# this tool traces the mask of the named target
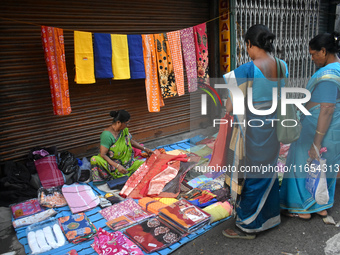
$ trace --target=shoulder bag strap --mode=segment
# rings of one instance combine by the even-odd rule
[[[278,99],[282,98],[281,97],[281,64],[279,59],[275,57],[275,59],[277,67],[277,75],[278,81],[277,85],[278,93]]]

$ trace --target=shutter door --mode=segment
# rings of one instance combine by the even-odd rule
[[[139,1],[135,0],[117,1],[78,1],[40,1],[36,0],[28,1],[20,0],[16,1],[4,0],[0,16],[8,19],[1,19],[0,48],[0,108],[1,127],[0,132],[0,161],[25,159],[29,149],[35,146],[57,146],[59,150],[70,150],[80,157],[93,155],[98,149],[100,132],[111,124],[112,118],[108,115],[111,110],[125,109],[131,113],[131,123],[130,132],[137,141],[143,142],[181,133],[209,124],[208,117],[200,115],[200,92],[190,93],[186,92],[184,96],[165,99],[165,106],[157,113],[148,113],[144,79],[128,80],[97,80],[95,84],[74,84],[73,30],[118,34],[144,34],[174,31],[196,25],[209,20],[209,0],[167,1],[163,0]],[[52,106],[47,69],[45,64],[40,35],[40,25],[52,26],[64,29],[65,48],[72,112],[69,116],[54,116]]]

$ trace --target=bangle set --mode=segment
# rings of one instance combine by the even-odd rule
[[[316,133],[321,135],[325,135],[327,133],[323,133],[317,130],[316,129]]]

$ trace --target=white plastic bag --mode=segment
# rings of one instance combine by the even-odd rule
[[[87,170],[85,169],[90,170],[91,168],[91,164],[87,159],[86,157],[83,157],[82,161],[82,165],[80,166],[80,170],[84,170],[82,169]]]
[[[329,196],[327,184],[326,174],[327,170],[326,159],[322,158],[321,157],[317,148],[313,143],[315,149],[318,155],[319,160],[315,159],[310,163],[309,168],[305,182],[305,186],[306,188],[311,194],[315,200],[317,204],[322,205],[327,204],[329,200]]]

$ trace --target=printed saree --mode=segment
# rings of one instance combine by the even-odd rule
[[[169,44],[166,33],[161,33],[159,34],[154,34],[155,43],[158,68],[159,81],[161,88],[163,98],[173,97],[173,96],[177,95],[177,89],[175,81],[175,75],[173,67],[172,59],[170,51]]]
[[[329,196],[330,197],[328,203],[324,205],[317,204],[310,193],[305,188],[305,178],[307,174],[304,169],[307,163],[308,153],[314,138],[316,128],[320,112],[320,105],[317,105],[308,110],[312,114],[308,116],[301,115],[302,131],[298,140],[291,144],[286,161],[286,166],[292,171],[285,172],[280,191],[280,205],[282,209],[286,209],[293,213],[313,213],[327,209],[332,207],[334,203],[334,198],[337,173],[339,172],[340,153],[340,102],[337,100],[332,120],[325,136],[322,142],[322,147],[327,147],[327,152],[323,153],[322,157],[326,159],[327,167],[327,174],[326,172]],[[308,83],[306,88],[312,93],[315,87],[321,81],[330,81],[335,83],[340,90],[340,64],[336,63],[332,63],[319,69],[312,77]]]
[[[160,107],[164,105],[163,99],[161,95],[161,90],[159,85],[157,67],[157,63],[155,47],[154,35],[142,35],[142,39],[143,51],[145,71],[146,76],[145,83],[146,93],[148,108],[148,112],[160,112]]]
[[[175,77],[177,90],[179,96],[183,95],[185,94],[184,83],[183,63],[182,52],[181,46],[180,31],[172,31],[174,32],[169,32],[166,34],[169,42],[169,45],[172,58]]]
[[[197,73],[196,56],[195,49],[194,34],[193,27],[191,27],[184,29],[180,30],[181,41],[182,45],[183,58],[184,60],[187,77],[188,86],[188,90],[189,92],[193,92],[197,90]]]
[[[42,42],[45,55],[45,59],[48,71],[52,101],[54,115],[67,115],[71,113],[68,78],[65,57],[64,41],[63,30],[59,28],[50,27],[42,26],[41,31]]]
[[[209,79],[208,68],[208,45],[207,30],[206,23],[205,23],[194,26],[195,42],[196,57],[197,63],[197,75],[198,75],[197,79],[198,85],[210,85]]]
[[[232,166],[236,171],[226,172],[226,182],[231,181],[230,189],[232,198],[236,203],[235,210],[237,215],[236,220],[236,224],[239,228],[248,233],[256,233],[274,227],[280,223],[279,192],[279,185],[276,171],[264,171],[263,166],[270,167],[276,166],[280,145],[277,139],[276,130],[272,125],[270,119],[276,119],[276,111],[267,115],[257,115],[249,111],[247,106],[244,114],[234,114],[233,130],[227,158],[227,165]],[[249,62],[229,73],[224,75],[226,83],[233,84],[241,89],[245,98],[247,98],[247,88],[252,87],[254,91],[260,92],[268,89],[268,87],[276,87],[278,82],[268,80],[261,74],[255,71],[256,67],[253,62]],[[262,97],[261,100],[255,99],[260,103],[253,106],[260,110],[267,109],[272,100],[272,95],[270,94],[266,97]],[[259,126],[255,125],[246,125],[253,120],[262,121],[263,125]],[[236,188],[243,187],[240,195]],[[241,178],[243,178],[243,185],[240,185]],[[256,169],[253,171],[243,171],[249,169]],[[231,99],[233,102],[233,96],[231,93]]]
[[[100,154],[91,158],[91,167],[93,178],[93,183],[96,185],[102,184],[109,180],[118,178],[124,176],[129,176],[143,164],[143,161],[137,160],[134,157],[134,152],[130,141],[131,137],[127,127],[119,133],[117,138],[114,139],[115,143],[111,145],[108,152],[108,156],[115,162],[123,166],[127,169],[128,173],[124,174],[120,173],[117,169],[108,164],[108,162],[101,157]],[[109,132],[108,130],[103,132]]]

